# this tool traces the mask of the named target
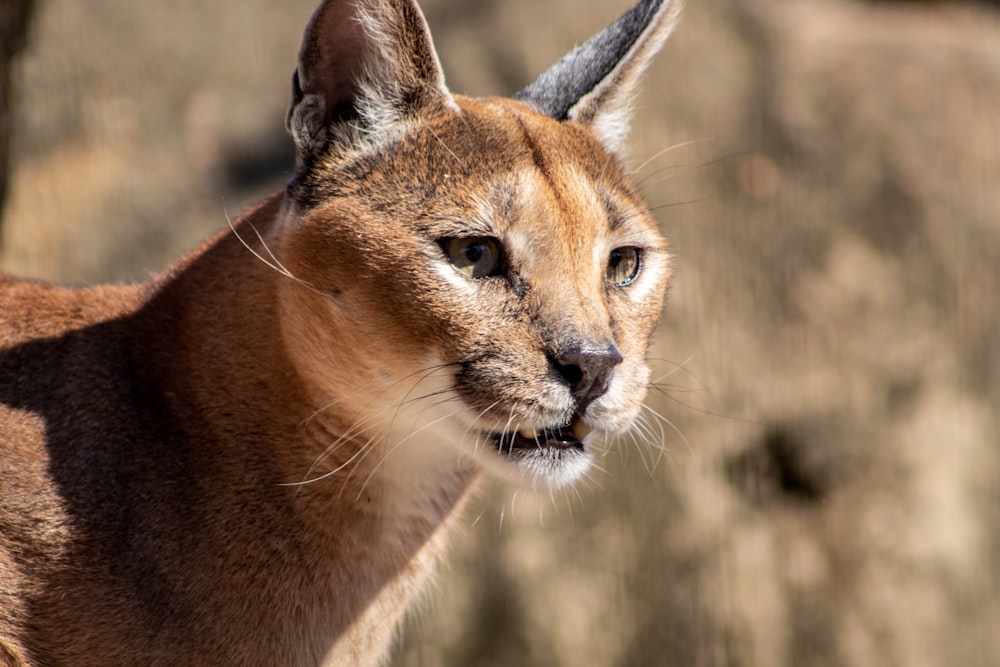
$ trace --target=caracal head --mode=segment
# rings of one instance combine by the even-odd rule
[[[286,286],[285,334],[296,363],[317,393],[317,405],[337,404],[346,429],[390,431],[405,420],[408,430],[450,434],[433,446],[452,449],[503,478],[534,486],[557,487],[577,479],[590,467],[589,433],[619,434],[627,430],[640,412],[650,374],[644,357],[671,276],[666,243],[621,161],[630,95],[643,68],[670,31],[678,13],[676,0],[646,1],[562,60],[514,98],[471,99],[448,92],[422,15],[410,0],[332,0],[320,6],[307,29],[295,78],[287,125],[297,144],[297,169],[288,187],[282,223],[271,246],[296,280]],[[407,445],[397,434],[389,449]]]

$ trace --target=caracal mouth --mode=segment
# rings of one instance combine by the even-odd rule
[[[508,458],[518,458],[526,452],[549,449],[558,451],[571,450],[584,451],[586,440],[593,429],[587,425],[578,417],[574,417],[570,422],[562,426],[538,430],[532,429],[522,429],[516,432],[494,435],[495,446],[500,454]]]
[[[586,475],[593,462],[593,455],[587,443],[594,427],[585,424],[581,416],[577,415],[562,425],[524,427],[517,430],[481,431],[476,439],[477,445],[468,453],[483,470],[496,478],[524,488],[557,490],[572,484]]]

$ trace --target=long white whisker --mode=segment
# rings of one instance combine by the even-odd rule
[[[244,224],[250,227],[271,259],[267,259],[258,252],[241,236],[225,208],[224,213],[228,226],[235,237],[255,258],[274,271],[325,298],[330,296],[311,284],[296,276],[282,264],[270,249],[258,230],[248,221]]]
[[[453,418],[453,414],[446,414],[408,433],[407,436],[401,439],[387,451],[383,455],[379,461],[373,466],[371,471],[362,484],[358,496],[359,500],[362,493],[382,465],[388,460],[390,456],[414,436],[440,422]]]
[[[694,455],[695,453],[694,449],[688,439],[683,433],[673,422],[651,407],[644,404],[642,407],[673,430],[681,439],[690,454]]]
[[[243,238],[238,231],[227,211],[223,211],[228,225],[233,234],[248,251],[256,258],[270,268],[282,275],[293,280],[299,280],[279,263],[276,264],[264,257],[259,253],[248,243]],[[258,231],[250,225],[254,232],[263,243],[263,240]],[[268,250],[268,254],[273,254]]]
[[[497,400],[479,412],[475,419],[466,429],[462,436],[463,443],[470,431],[474,428],[474,423],[483,417],[488,412],[499,404],[499,400]],[[478,449],[480,442],[480,438],[484,436],[482,433],[477,431],[476,440],[474,444],[474,450]]]
[[[687,370],[686,366],[694,359],[690,356],[680,363],[669,362],[673,364],[673,366],[670,370],[650,382],[650,384],[657,384],[677,373]]]
[[[336,474],[351,464],[353,460],[361,454],[364,449],[363,447],[357,450],[354,454],[340,465],[332,470],[325,473],[319,476],[303,480],[299,482],[285,483],[278,484],[278,486],[302,486],[319,482]],[[315,468],[310,468],[310,473],[313,469]]]
[[[663,155],[678,149],[697,144],[709,142],[715,140],[711,137],[703,137],[678,143],[670,146],[656,153],[647,159],[637,167],[633,172],[637,174],[652,162]]]
[[[360,464],[366,456],[377,436],[372,436],[342,464],[331,471],[319,476],[313,477],[313,471],[342,445],[351,440],[370,426],[377,423],[384,414],[395,408],[398,414],[399,406],[392,402],[373,412],[366,409],[379,404],[379,398],[392,388],[413,377],[420,376],[413,386],[408,389],[400,404],[423,399],[427,396],[435,396],[442,392],[431,392],[423,396],[412,397],[411,395],[418,385],[437,372],[448,367],[447,363],[416,371],[398,380],[375,395],[359,413],[366,416],[362,419],[353,419],[349,428],[338,436],[313,462],[306,474],[304,481],[297,484],[317,482],[328,478],[344,469],[350,463]],[[321,414],[338,403],[339,399],[323,406],[308,416],[301,424],[306,425],[314,420]]]

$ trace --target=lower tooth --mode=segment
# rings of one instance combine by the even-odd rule
[[[581,421],[575,421],[571,426],[571,430],[574,436],[581,441],[583,440],[592,433],[592,429]],[[530,429],[522,429],[517,432],[520,436],[528,440],[539,440],[540,436],[538,432]]]

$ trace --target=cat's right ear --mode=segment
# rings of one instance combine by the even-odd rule
[[[305,31],[297,67],[293,75],[292,96],[286,119],[286,126],[296,145],[298,169],[309,163],[333,142],[348,147],[387,131],[428,104],[451,100],[424,17],[414,0],[324,0],[314,13]]]

